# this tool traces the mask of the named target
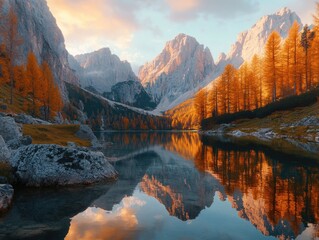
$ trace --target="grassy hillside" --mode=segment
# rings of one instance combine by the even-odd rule
[[[73,142],[80,146],[88,147],[92,145],[89,140],[81,139],[75,135],[79,129],[79,125],[23,125],[23,134],[31,136],[33,140],[32,144],[56,144],[66,146],[68,142]]]

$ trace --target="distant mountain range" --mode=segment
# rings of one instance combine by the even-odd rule
[[[29,51],[34,52],[40,62],[44,60],[48,61],[66,101],[68,101],[67,91],[64,82],[68,82],[86,89],[114,101],[135,107],[150,110],[155,109],[156,113],[164,112],[175,107],[191,98],[201,89],[209,84],[221,74],[225,66],[230,63],[238,68],[246,60],[250,60],[254,54],[262,54],[263,48],[272,31],[278,31],[283,38],[287,37],[288,32],[294,21],[302,25],[299,16],[287,8],[282,9],[274,14],[262,17],[252,28],[240,34],[228,54],[222,53],[215,63],[209,49],[200,43],[193,37],[184,34],[180,34],[166,44],[162,52],[152,60],[140,68],[138,78],[133,72],[130,64],[126,61],[121,61],[119,57],[111,53],[110,49],[104,48],[94,52],[75,56],[71,56],[66,50],[63,35],[49,9],[45,0],[31,0],[27,1],[11,0],[5,0],[5,5],[10,5],[15,9],[19,18],[19,34],[23,37],[24,41],[21,51],[21,55],[16,61],[23,64]]]

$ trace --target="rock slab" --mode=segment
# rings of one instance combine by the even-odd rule
[[[13,155],[10,160],[10,163],[14,170],[18,183],[23,185],[32,187],[55,186],[64,186],[82,184],[90,184],[114,179],[117,177],[117,173],[111,164],[108,162],[103,153],[99,152],[92,152],[85,148],[69,148],[56,145],[31,145],[19,148]]]

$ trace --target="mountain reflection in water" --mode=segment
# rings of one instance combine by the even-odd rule
[[[172,133],[165,132],[141,133],[100,133],[99,138],[105,143],[104,154],[114,161],[114,165],[120,175],[117,182],[87,190],[86,202],[87,206],[85,211],[82,207],[72,209],[73,216],[68,222],[71,212],[63,216],[62,206],[51,207],[52,212],[58,212],[62,221],[56,223],[55,229],[61,228],[60,235],[68,228],[66,239],[276,239],[319,239],[319,163],[300,156],[293,156],[273,151],[268,148],[257,145],[237,143],[226,139],[201,139],[197,133],[186,132]],[[23,203],[16,203],[10,213],[1,219],[7,225],[10,219],[17,219],[14,213],[22,210],[15,208]],[[52,225],[52,219],[42,216],[41,225]],[[77,197],[85,194],[86,190],[82,188]],[[31,229],[34,223],[23,220]],[[40,197],[31,197],[35,205]],[[27,197],[23,197],[24,205],[29,201]],[[56,198],[67,198],[57,193]],[[42,214],[49,214],[44,209]],[[40,232],[38,236],[45,236]]]

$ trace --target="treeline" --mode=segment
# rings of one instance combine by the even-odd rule
[[[255,55],[250,62],[245,62],[239,69],[235,69],[232,65],[227,65],[223,73],[213,84],[210,90],[203,90],[196,95],[195,102],[196,111],[201,120],[211,116],[215,117],[220,115],[253,110],[257,109],[286,97],[300,94],[308,91],[319,85],[319,4],[317,4],[317,11],[314,17],[314,28],[310,29],[306,24],[300,32],[300,26],[296,21],[292,26],[286,39],[282,40],[278,32],[272,32],[266,43],[263,56],[259,56]]]
[[[40,66],[35,56],[31,51],[27,58],[26,65],[17,65],[16,60],[20,55],[20,48],[23,43],[23,39],[18,32],[18,19],[14,9],[10,8],[7,13],[3,8],[4,1],[0,0],[0,37],[1,41],[0,50],[0,65],[1,69],[0,84],[0,88],[3,88],[4,84],[9,85],[10,93],[9,105],[14,105],[14,92],[24,98],[23,107],[24,111],[32,115],[48,120],[54,116],[62,109],[62,100],[60,91],[54,80],[54,77],[48,63],[44,61]]]
[[[70,103],[66,104],[63,111],[65,115],[64,117],[70,121],[77,121],[81,122],[84,121],[96,130],[110,129],[117,130],[168,130],[172,129],[171,119],[169,118],[139,113],[121,105],[115,105],[111,106],[109,102],[82,89],[76,86],[66,83],[67,91],[68,89]],[[82,110],[87,116],[82,116],[78,109]]]

